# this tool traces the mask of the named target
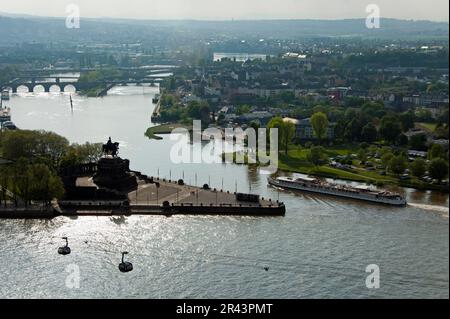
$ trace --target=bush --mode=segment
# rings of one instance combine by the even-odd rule
[[[389,170],[393,173],[397,175],[399,175],[403,173],[407,167],[407,160],[404,156],[400,155],[396,156],[394,156],[389,162]]]
[[[431,177],[440,181],[448,177],[449,171],[449,165],[447,161],[441,158],[437,158],[432,160],[429,166],[428,170],[430,174],[430,178]]]

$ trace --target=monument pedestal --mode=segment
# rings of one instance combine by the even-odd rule
[[[94,176],[94,182],[97,186],[110,189],[116,190],[122,192],[127,192],[137,188],[137,181],[136,176],[130,173],[129,164],[129,160],[125,160],[118,157],[106,156],[101,158],[97,166],[97,172]]]

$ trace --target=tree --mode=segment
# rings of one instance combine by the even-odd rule
[[[359,116],[357,117],[352,119],[347,125],[345,129],[344,135],[345,139],[349,140],[350,141],[357,141],[361,140],[361,136],[363,127],[367,125],[367,121],[363,118]]]
[[[397,137],[396,142],[396,144],[400,146],[407,146],[409,141],[408,137],[404,134],[402,133]]]
[[[381,159],[382,165],[386,168],[388,168],[391,160],[394,156],[390,151],[383,154],[382,153]]]
[[[279,143],[279,144],[284,146],[285,153],[287,156],[288,151],[288,147],[289,145],[292,141],[295,136],[295,126],[292,122],[288,121],[284,121],[283,119],[279,117],[275,117],[269,122],[267,127],[270,129],[273,128],[278,129]]]
[[[398,120],[395,116],[391,115],[387,115],[382,118],[380,128],[380,134],[387,142],[394,143],[401,132],[401,126]]]
[[[383,104],[379,102],[367,102],[363,104],[361,108],[361,112],[367,115],[372,118],[376,117],[380,118],[384,116],[386,112]]]
[[[371,123],[370,123],[363,127],[361,134],[361,137],[362,141],[370,143],[374,142],[377,138],[378,132],[375,126]]]
[[[70,145],[67,139],[51,132],[22,130],[18,130],[16,131],[9,131],[3,132],[1,141],[2,147],[2,156],[9,159],[14,160],[21,158],[25,158],[29,160],[38,160],[46,163],[53,168],[57,168],[62,158]]]
[[[397,175],[399,175],[403,173],[407,167],[407,160],[404,156],[400,155],[396,156],[394,156],[389,162],[389,170],[393,173]]]
[[[92,163],[96,162],[101,158],[102,154],[102,144],[100,143],[91,143],[87,142],[87,143],[80,145],[75,144],[73,146],[79,156],[82,163]]]
[[[420,178],[425,174],[427,168],[426,161],[420,158],[416,158],[410,165],[410,169],[413,176]]]
[[[443,146],[439,144],[433,144],[429,150],[428,153],[428,158],[431,160],[438,158],[446,159],[446,154],[445,150]]]
[[[241,105],[237,106],[236,111],[236,115],[241,115],[246,114],[250,112],[251,108],[249,105],[243,104],[245,105]]]
[[[440,123],[441,124],[438,124],[435,130],[434,134],[437,139],[449,139],[449,128],[448,124],[444,124]],[[448,116],[448,113],[447,114]]]
[[[424,151],[428,148],[426,147],[427,141],[427,137],[426,135],[421,133],[422,134],[416,134],[410,137],[409,145],[411,149],[420,151]]]
[[[311,124],[313,128],[315,134],[318,139],[319,143],[320,144],[323,139],[327,136],[329,122],[327,117],[326,114],[322,113],[323,112],[319,112],[314,114],[311,118]]]
[[[254,129],[257,134],[258,132],[258,130],[261,126],[261,124],[259,120],[253,120],[249,123],[249,127],[253,128]]]
[[[27,159],[21,158],[14,164],[15,168],[15,180],[13,184],[14,186],[13,190],[15,195],[23,200],[26,208],[32,199],[30,195],[30,182],[29,165]],[[16,203],[17,206],[17,200]]]
[[[193,119],[202,121],[202,126],[206,126],[210,123],[211,119],[211,110],[209,105],[206,101],[204,102],[195,102],[196,101],[189,103],[189,104],[186,111],[188,116]]]
[[[295,129],[296,131],[295,125],[291,122],[286,122],[286,120],[283,124],[282,129],[282,134],[285,147],[285,152],[286,156],[288,152],[288,147],[289,143],[291,143],[295,136]]]
[[[361,163],[365,163],[367,161],[368,157],[368,155],[366,149],[363,148],[359,149],[359,150],[357,154],[358,155],[358,159],[359,159]]]
[[[406,132],[411,129],[414,128],[415,120],[415,115],[413,111],[409,111],[400,115],[400,120],[403,132]]]
[[[283,139],[282,135],[283,131],[282,129],[283,123],[283,119],[280,117],[273,117],[269,122],[267,126],[268,129],[277,129],[278,131],[278,141],[279,145],[283,145]]]
[[[29,178],[30,189],[29,190],[30,194],[30,198],[34,200],[40,200],[48,205],[50,201],[54,198],[61,198],[64,194],[64,187],[59,177],[52,173],[46,165],[40,164],[35,164],[30,166],[28,170]]]
[[[319,146],[313,146],[315,147],[311,147],[311,148],[307,154],[307,160],[315,166],[317,166],[321,164],[322,162],[326,160],[326,155],[323,147]]]
[[[448,177],[449,173],[449,165],[447,161],[441,158],[436,158],[431,161],[431,162],[428,169],[430,175],[433,179],[437,179],[439,182]]]
[[[78,165],[82,163],[82,160],[75,147],[70,147],[64,156],[61,160],[60,166],[61,168],[72,167]]]

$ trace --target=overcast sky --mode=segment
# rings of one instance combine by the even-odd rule
[[[82,17],[106,17],[144,19],[226,19],[328,19],[359,18],[366,17],[365,9],[368,4],[375,3],[381,8],[381,17],[406,19],[444,21],[449,21],[449,0],[0,0],[0,12],[38,15],[43,16],[65,16],[66,5],[72,3],[79,5]]]

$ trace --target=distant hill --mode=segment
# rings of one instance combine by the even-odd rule
[[[210,39],[216,37],[261,38],[294,39],[320,37],[357,37],[390,39],[449,38],[449,24],[441,22],[399,20],[393,19],[381,19],[381,29],[366,29],[364,19],[332,20],[274,20],[236,21],[195,21],[191,20],[169,21],[142,20],[100,19],[81,19],[81,29],[65,29],[65,19],[59,18],[48,18],[14,15],[7,16],[0,14],[0,45],[27,42],[68,42],[75,43],[98,42],[113,42],[152,41],[157,44],[165,41],[188,42],[192,39]]]

